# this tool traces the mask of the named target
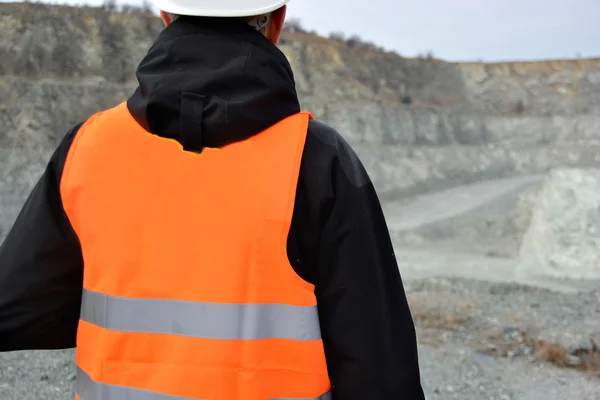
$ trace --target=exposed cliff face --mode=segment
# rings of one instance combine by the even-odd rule
[[[600,169],[556,169],[549,174],[537,194],[537,203],[533,211],[530,224],[520,248],[521,260],[521,268],[524,272],[562,278],[589,279],[600,280]]]
[[[280,46],[289,59],[295,72],[298,91],[304,108],[340,131],[357,150],[367,167],[384,199],[483,178],[538,172],[557,165],[598,165],[600,157],[600,59],[531,63],[457,64],[434,60],[404,59],[396,55],[351,49],[339,43],[311,35],[286,34]],[[13,219],[56,144],[69,127],[95,112],[125,100],[136,86],[135,69],[163,25],[156,17],[133,14],[110,14],[98,9],[41,5],[40,4],[0,4],[0,113],[0,178],[3,184],[0,196],[1,211],[0,236]]]

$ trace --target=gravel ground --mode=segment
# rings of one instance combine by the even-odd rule
[[[558,400],[567,399],[600,400],[600,354],[594,351],[594,343],[600,344],[600,291],[575,293],[564,293],[517,284],[495,283],[456,278],[434,278],[405,282],[418,333],[423,384],[429,400],[439,399]]]
[[[600,381],[571,370],[563,370],[547,365],[533,364],[525,360],[487,359],[477,355],[469,348],[458,346],[448,346],[442,349],[423,346],[420,349],[424,389],[428,400],[565,400],[569,399],[586,400],[600,400]]]
[[[73,351],[41,351],[37,352],[26,352],[0,353],[0,400],[53,400],[74,399],[73,389],[75,381]]]
[[[563,293],[515,284],[494,283],[458,278],[428,278],[406,281],[406,288],[418,331],[422,380],[428,400],[561,400],[565,399],[600,400],[600,357],[597,352],[585,357],[585,351],[592,351],[591,339],[598,340],[600,332],[600,292]],[[74,382],[73,355],[71,351],[53,352],[26,352],[0,354],[0,400],[72,399]],[[546,361],[540,350],[533,345],[541,340],[565,349],[564,358],[573,365],[555,366],[561,360]],[[578,370],[583,359],[597,362],[598,372]]]

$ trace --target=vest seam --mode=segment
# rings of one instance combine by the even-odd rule
[[[76,226],[72,220],[70,215],[70,210],[72,210],[72,204],[69,197],[67,197],[68,193],[66,186],[68,180],[70,176],[71,169],[79,143],[82,137],[87,133],[87,129],[96,119],[105,112],[101,111],[91,116],[80,128],[77,133],[67,154],[65,164],[61,178],[60,186],[61,200],[63,203],[63,210],[76,235],[79,239]],[[85,263],[83,255],[83,243],[80,242],[84,272],[84,278],[82,282],[82,288],[85,288],[84,280],[85,282]],[[101,360],[101,375],[103,375],[102,371],[104,362]],[[101,353],[104,356],[105,349],[103,345]],[[63,200],[63,194],[65,195]]]
[[[71,207],[71,203],[69,197],[67,197],[66,183],[69,179],[72,166],[80,140],[85,134],[87,129],[96,119],[103,112],[99,112],[91,116],[79,129],[73,141],[67,154],[59,186],[61,195],[61,200],[63,204],[63,209],[74,231],[76,231],[75,226],[69,215],[69,210]]]
[[[300,169],[301,160],[307,138],[308,124],[310,118],[310,114],[305,112],[301,112],[295,115],[301,117],[301,127],[296,129],[300,129],[302,133],[297,141],[295,152],[296,157],[293,169],[293,181],[290,185],[285,214],[285,224],[282,230],[281,236],[283,243],[282,258],[288,272],[293,278],[295,284],[314,293],[315,285],[300,276],[294,269],[290,261],[287,251],[287,242],[291,225],[291,221],[293,217],[294,208]]]

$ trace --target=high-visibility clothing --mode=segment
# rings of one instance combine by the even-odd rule
[[[80,241],[84,262],[83,293],[76,351],[77,377],[76,390],[79,400],[151,400],[202,399],[212,400],[329,399],[331,394],[313,286],[300,278],[290,266],[285,248],[293,211],[297,181],[310,113],[296,113],[251,138],[218,149],[206,148],[200,153],[185,152],[177,141],[152,135],[139,126],[124,104],[93,116],[79,130],[66,161],[61,184],[64,209]]]

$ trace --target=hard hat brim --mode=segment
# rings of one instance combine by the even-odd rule
[[[161,10],[171,13],[181,15],[216,17],[244,17],[265,14],[280,8],[287,4],[291,0],[225,0],[215,1],[183,0],[153,0],[154,5]]]

